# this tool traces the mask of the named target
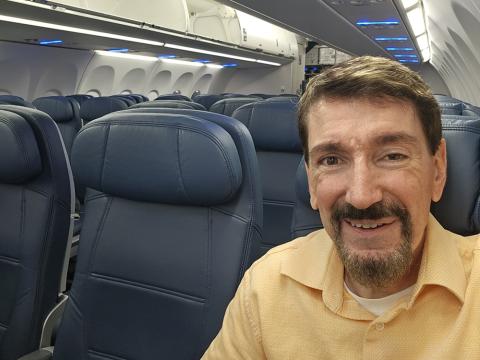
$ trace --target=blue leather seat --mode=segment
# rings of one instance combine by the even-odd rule
[[[129,107],[138,103],[137,99],[136,97],[132,97],[129,95],[112,95],[111,98],[114,98],[119,99],[125,102],[127,106],[128,107]]]
[[[184,95],[178,94],[163,94],[165,95],[161,95],[154,99],[157,100],[177,100],[188,101],[192,101],[190,98]]]
[[[84,124],[86,124],[91,121],[113,112],[127,109],[128,107],[125,101],[118,98],[112,97],[97,97],[86,100],[81,106],[80,111],[80,116]]]
[[[312,209],[310,202],[310,197],[308,184],[308,180],[306,172],[304,158],[302,157],[297,169],[295,181],[296,196],[291,227],[291,237],[292,239],[306,235],[316,230],[323,228],[321,221],[319,212]]]
[[[67,252],[73,207],[73,189],[69,164],[57,126],[49,116],[42,112],[24,107],[7,105],[1,105],[0,110],[0,254],[0,360],[15,360],[22,355],[38,348],[43,324],[49,312],[55,305],[61,288],[60,284]]]
[[[257,97],[232,97],[230,98],[225,98],[216,102],[210,106],[209,111],[229,116],[231,116],[236,109],[244,105],[263,100]]]
[[[432,213],[446,229],[461,235],[470,235],[480,233],[480,170],[478,166],[480,159],[480,117],[442,115],[442,132],[447,144],[447,182],[440,202],[432,205]]]
[[[203,105],[208,111],[212,105],[216,102],[223,99],[223,96],[219,95],[211,94],[200,94],[195,96],[194,101],[194,102]]]
[[[0,104],[7,104],[21,106],[30,108],[34,108],[34,106],[29,102],[18,96],[12,95],[0,95]]]
[[[79,103],[80,107],[83,103],[85,101],[89,99],[93,98],[93,96],[85,94],[74,94],[72,95],[68,95],[65,97],[70,98],[75,100]]]
[[[273,247],[291,240],[291,225],[294,205],[296,197],[295,190],[295,176],[299,162],[302,156],[302,149],[297,127],[297,104],[289,99],[283,99],[283,101],[261,101],[242,106],[235,111],[232,116],[246,125],[252,136],[256,149],[261,177],[263,192],[264,226],[263,231],[263,240],[260,251],[257,255],[258,258]]]
[[[171,108],[190,109],[207,111],[203,105],[194,102],[181,100],[153,100],[155,101],[150,101],[131,106],[130,108],[146,108],[150,107]]]
[[[87,357],[99,359],[198,359],[220,328],[225,309],[249,263],[249,255],[261,230],[261,208],[253,142],[247,130],[241,123],[219,115],[189,109],[191,115],[160,112],[177,110],[149,108],[129,110],[109,115],[84,126],[76,138],[72,153],[72,166],[75,174],[88,189],[76,274],[70,296],[56,341],[53,358],[75,360]],[[205,120],[199,116],[209,116],[217,121]]]
[[[42,97],[33,101],[33,105],[38,109],[46,113],[56,122],[62,136],[68,155],[70,155],[74,138],[82,126],[82,121],[79,112],[80,107],[78,103],[75,99],[61,96],[52,96],[48,97]]]

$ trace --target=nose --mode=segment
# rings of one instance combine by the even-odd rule
[[[381,201],[383,196],[381,188],[379,184],[379,174],[375,170],[370,168],[365,162],[359,162],[354,165],[351,171],[350,178],[348,182],[345,200],[353,206],[359,209],[365,209],[376,203]]]

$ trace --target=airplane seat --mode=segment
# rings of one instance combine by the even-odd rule
[[[287,99],[282,102],[274,102],[262,101],[245,105],[237,109],[232,116],[243,123],[249,129],[255,145],[259,166],[263,192],[263,206],[264,216],[263,239],[257,258],[261,256],[271,248],[291,240],[291,227],[294,206],[296,197],[295,190],[295,176],[299,162],[302,156],[302,149],[297,124],[297,105]]]
[[[52,308],[56,305],[59,293],[63,290],[63,277],[66,272],[65,260],[68,254],[71,230],[71,215],[73,211],[73,187],[69,163],[59,131],[53,120],[43,112],[19,106],[1,105],[0,110],[0,220],[0,360],[15,360],[25,354],[38,349],[44,321]]]
[[[25,100],[21,97],[13,95],[0,95],[0,103],[5,104],[20,106],[21,106],[34,109],[35,108],[32,103],[29,102]]]
[[[447,144],[447,182],[441,200],[433,204],[431,209],[432,213],[442,225],[445,228],[455,233],[463,235],[471,235],[480,233],[480,203],[479,199],[480,187],[480,170],[478,166],[480,155],[479,151],[480,145],[480,117],[476,116],[442,115],[442,132]]]
[[[184,95],[178,94],[163,94],[165,95],[161,95],[154,99],[157,100],[180,100],[187,101],[191,102],[192,100],[188,97]]]
[[[263,99],[256,97],[232,97],[230,98],[224,98],[216,102],[210,106],[209,111],[212,112],[222,114],[228,116],[232,116],[232,115],[236,109],[246,104],[249,104],[255,102],[261,101]]]
[[[249,94],[248,96],[257,97],[264,99],[273,98],[271,97],[276,97],[277,95],[268,94],[256,93],[251,93],[253,94]]]
[[[82,126],[82,123],[79,112],[79,103],[73,98],[69,98],[61,96],[50,96],[48,97],[44,97],[38,98],[33,101],[33,104],[37,109],[46,113],[56,122],[62,136],[68,155],[70,155],[74,138]]]
[[[128,107],[133,105],[137,104],[137,102],[136,98],[131,97],[128,95],[113,95],[109,96],[112,98],[116,98],[121,100],[125,102]]]
[[[76,100],[79,104],[80,106],[80,108],[84,101],[85,101],[94,97],[92,95],[82,94],[75,94],[71,95],[68,95],[65,97]]]
[[[80,108],[80,116],[84,124],[85,124],[96,119],[112,112],[128,109],[128,105],[122,100],[118,98],[114,97],[94,97],[83,102]]]
[[[307,175],[303,156],[297,168],[295,183],[296,196],[291,226],[291,235],[292,239],[306,235],[323,227],[318,210],[313,210],[310,203],[310,198]]]
[[[171,111],[153,108],[128,110],[108,115],[83,127],[76,138],[72,152],[72,164],[75,175],[88,189],[85,205],[85,215],[75,278],[56,341],[53,356],[54,360],[99,359],[199,359],[221,326],[224,312],[249,264],[249,255],[261,228],[261,209],[253,143],[248,132],[241,123],[217,115],[218,124],[194,115],[159,113],[138,113],[142,111]]]
[[[140,94],[130,94],[129,96],[135,100],[137,104],[138,103],[141,103],[147,101],[149,101],[147,100],[149,99],[144,96]]]
[[[208,111],[212,105],[216,102],[223,99],[224,98],[220,95],[210,94],[200,94],[196,96],[195,95],[194,102],[203,105]]]
[[[462,113],[462,115],[467,116],[480,116],[480,107],[479,107],[469,104],[466,103],[464,109]]]
[[[194,102],[181,100],[154,100],[152,101],[145,102],[135,105],[134,105],[129,108],[142,108],[153,107],[170,108],[191,109],[207,111],[203,105]]]

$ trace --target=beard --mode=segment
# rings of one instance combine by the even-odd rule
[[[349,276],[363,286],[380,288],[384,288],[397,281],[407,274],[411,266],[413,260],[412,241],[412,226],[411,216],[402,204],[394,201],[384,202],[383,201],[374,204],[365,209],[359,209],[347,203],[341,204],[337,204],[333,207],[330,221],[334,232],[333,240],[340,257]],[[341,231],[343,219],[347,218],[350,220],[362,220],[366,219],[373,220],[394,216],[400,220],[401,226],[401,243],[387,254],[383,256],[360,256],[349,249],[345,244]]]

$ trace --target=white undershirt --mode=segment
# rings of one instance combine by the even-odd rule
[[[373,314],[377,316],[381,315],[392,308],[399,300],[404,298],[408,298],[412,295],[415,284],[405,289],[391,295],[381,298],[376,299],[364,298],[357,295],[352,292],[344,282],[344,287],[353,298],[363,307]]]

